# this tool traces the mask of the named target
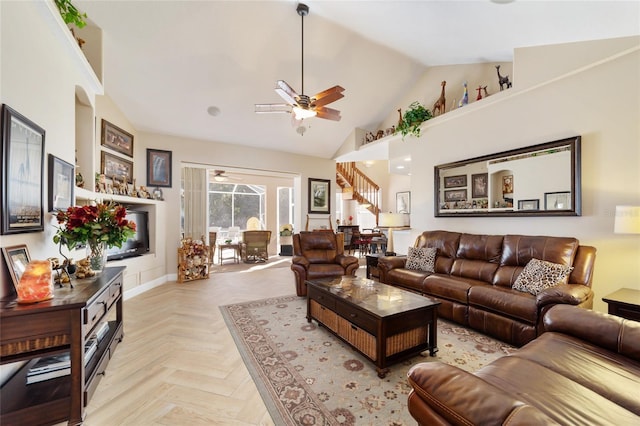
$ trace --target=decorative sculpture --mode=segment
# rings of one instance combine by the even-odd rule
[[[478,93],[477,96],[476,100],[481,100],[483,98],[482,95],[482,86],[478,86],[478,88],[476,89]]]
[[[483,86],[482,88],[484,93],[484,96],[485,98],[489,96],[489,94],[487,90],[487,86]]]
[[[446,104],[445,93],[445,89],[446,81],[442,81],[441,84],[442,87],[440,96],[433,106],[433,116],[436,116],[436,111],[439,115],[445,113]]]
[[[468,104],[468,92],[467,83],[466,80],[463,84],[464,89],[463,91],[463,95],[459,103],[459,107],[461,107]]]
[[[496,68],[499,81],[500,88],[501,92],[504,88],[505,84],[507,88],[511,88],[513,84],[509,81],[509,77],[507,76],[501,76],[500,71],[500,65],[495,65]]]

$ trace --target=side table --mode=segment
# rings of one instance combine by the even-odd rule
[[[220,265],[225,260],[230,259],[234,260],[234,263],[240,263],[240,255],[241,245],[236,243],[236,244],[229,243],[231,244],[218,244],[218,259]],[[223,257],[224,250],[232,250],[234,256],[230,257]]]
[[[636,321],[640,321],[640,290],[626,288],[622,288],[606,296],[601,299],[608,304],[608,313]]]
[[[379,276],[378,261],[379,257],[383,257],[385,254],[379,253],[366,254],[366,278],[369,279],[375,278],[375,279],[379,280],[380,274]]]

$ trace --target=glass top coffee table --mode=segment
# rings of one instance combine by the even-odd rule
[[[361,277],[346,276],[305,281],[308,287],[307,298],[307,321],[315,320],[357,350],[374,363],[379,377],[384,378],[388,370],[388,366],[414,355],[428,350],[432,357],[437,351],[437,308],[440,302],[411,292]]]

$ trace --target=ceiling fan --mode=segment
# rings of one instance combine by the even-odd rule
[[[216,182],[226,182],[230,180],[243,180],[240,178],[227,175],[225,171],[223,170],[212,170],[213,178]]]
[[[312,96],[304,95],[304,18],[309,12],[309,8],[306,4],[298,3],[296,10],[301,17],[302,25],[302,73],[302,94],[299,95],[292,87],[283,80],[277,80],[275,90],[286,102],[285,104],[255,104],[255,113],[294,113],[293,118],[299,122],[304,119],[316,116],[320,118],[336,121],[341,120],[340,111],[324,106],[345,97],[342,93],[345,89],[337,85]]]

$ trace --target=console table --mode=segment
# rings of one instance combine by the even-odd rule
[[[0,300],[0,363],[25,362],[20,368],[0,389],[0,425],[47,425],[68,421],[69,426],[82,424],[86,407],[107,367],[110,359],[123,337],[123,323],[122,292],[124,267],[109,267],[96,277],[73,281],[74,288],[66,287],[55,289],[53,300],[23,306],[14,300]],[[42,357],[66,353],[70,354],[70,374],[28,385],[26,379],[30,368]],[[99,340],[96,352],[85,361],[84,345],[106,320],[109,326],[108,332]]]

